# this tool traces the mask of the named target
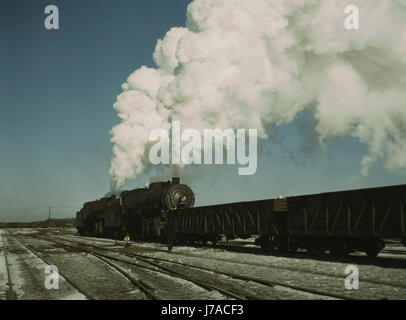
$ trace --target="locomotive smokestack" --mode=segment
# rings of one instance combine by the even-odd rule
[[[172,180],[172,184],[180,184],[180,177],[173,177]]]

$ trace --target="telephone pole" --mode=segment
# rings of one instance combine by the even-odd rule
[[[50,228],[51,216],[51,206],[49,206],[49,217],[48,224],[48,228]]]

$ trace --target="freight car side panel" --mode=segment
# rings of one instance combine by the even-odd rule
[[[265,200],[263,201],[233,203],[231,204],[192,208],[181,210],[171,213],[169,218],[175,220],[174,224],[176,229],[175,233],[200,234],[235,234],[239,235],[262,234],[268,234],[273,232],[279,222],[279,215],[273,214],[273,200]]]
[[[294,236],[321,236],[344,237],[384,238],[386,237],[399,238],[406,237],[406,214],[405,209],[406,189],[406,185],[399,186],[354,190],[288,198],[288,221],[289,235]]]

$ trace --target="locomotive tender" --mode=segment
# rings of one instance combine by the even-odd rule
[[[147,188],[123,192],[119,198],[112,197],[85,204],[82,210],[77,213],[77,227],[80,234],[111,236],[115,234],[127,234],[138,240],[167,240],[171,243],[200,242],[205,243],[209,241],[214,244],[224,236],[228,238],[247,238],[254,235],[258,236],[255,243],[264,250],[295,251],[300,248],[305,249],[310,253],[322,253],[326,251],[338,255],[345,255],[356,250],[366,252],[368,256],[375,257],[385,245],[383,239],[388,238],[401,239],[406,246],[406,185],[333,192],[256,201],[232,203],[199,207],[194,207],[194,192],[187,186],[179,183],[179,178],[173,178],[172,182],[159,182],[151,185]]]

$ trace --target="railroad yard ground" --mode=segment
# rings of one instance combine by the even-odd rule
[[[84,299],[121,300],[126,299],[147,300],[151,299],[176,300],[217,300],[236,299],[281,300],[358,299],[406,299],[406,248],[399,243],[390,242],[376,259],[368,259],[364,253],[354,253],[344,258],[334,258],[328,255],[320,256],[311,256],[304,252],[289,254],[265,254],[252,244],[253,239],[220,242],[216,247],[195,245],[174,247],[169,253],[165,244],[130,242],[130,246],[124,248],[124,241],[79,236],[74,228],[45,229],[0,229],[0,299],[35,300],[80,300]],[[358,289],[347,290],[345,283],[347,276],[346,269],[349,265],[357,267],[359,279]],[[58,267],[59,279],[52,278],[55,274],[46,269],[48,264]],[[8,284],[11,277],[12,292]],[[45,288],[57,284],[58,288]]]

